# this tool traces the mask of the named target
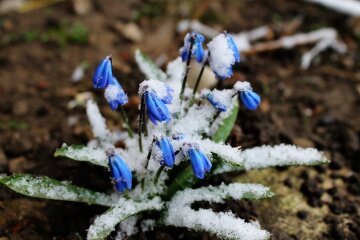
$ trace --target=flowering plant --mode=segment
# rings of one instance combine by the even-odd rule
[[[240,60],[240,55],[236,44],[230,34],[223,32],[207,44],[208,50],[202,49],[205,38],[198,33],[193,32],[186,35],[178,58],[168,64],[166,73],[160,69],[144,54],[137,50],[135,56],[140,69],[148,78],[139,85],[139,95],[141,100],[137,134],[134,134],[122,106],[128,102],[128,98],[118,80],[113,76],[111,56],[104,58],[97,67],[93,77],[94,88],[104,89],[104,95],[112,110],[120,109],[127,133],[124,139],[125,147],[117,149],[114,144],[119,140],[118,134],[109,131],[97,105],[92,99],[88,101],[86,107],[88,118],[93,130],[94,139],[85,146],[74,145],[70,146],[64,145],[55,152],[55,157],[65,157],[78,161],[83,161],[109,169],[115,191],[109,194],[97,192],[45,177],[25,174],[1,175],[0,183],[15,191],[28,196],[58,200],[75,201],[106,206],[110,209],[95,219],[87,234],[87,239],[105,239],[120,222],[119,238],[137,233],[137,226],[141,226],[143,232],[157,225],[170,225],[190,228],[199,231],[206,231],[225,239],[269,239],[270,233],[262,229],[257,222],[246,222],[230,213],[216,213],[208,209],[195,210],[190,207],[195,201],[222,202],[227,198],[240,199],[258,199],[270,197],[274,195],[267,187],[257,184],[232,183],[228,185],[213,186],[191,189],[195,183],[212,176],[232,171],[245,171],[267,167],[297,165],[314,165],[328,162],[323,154],[312,148],[305,149],[290,145],[264,146],[244,150],[224,144],[236,120],[239,107],[243,106],[250,110],[256,110],[261,101],[260,97],[251,87],[249,82],[237,82],[232,89],[218,90],[209,90],[205,89],[198,93],[198,87],[205,67],[210,67],[219,82],[233,75],[232,66]],[[192,57],[202,65],[194,89],[187,88],[187,79]],[[139,214],[145,211],[162,213],[145,215],[154,217],[145,219]]]

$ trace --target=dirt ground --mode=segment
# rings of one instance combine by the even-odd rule
[[[102,107],[102,111],[114,129],[120,126],[120,116],[112,112],[103,99],[101,92],[92,90],[91,78],[92,72],[100,59],[109,53],[113,55],[115,72],[132,101],[126,106],[135,128],[137,111],[136,86],[144,78],[137,68],[133,58],[134,49],[138,47],[155,59],[161,56],[168,61],[177,56],[184,35],[176,32],[176,23],[185,18],[197,19],[217,29],[236,33],[265,25],[270,26],[274,31],[274,38],[279,37],[294,19],[301,19],[301,24],[294,29],[292,33],[305,32],[324,27],[333,27],[338,31],[340,39],[346,43],[349,52],[341,55],[328,50],[318,56],[308,70],[300,70],[300,58],[309,46],[298,47],[290,50],[285,49],[249,56],[236,66],[234,76],[224,82],[224,87],[230,87],[238,79],[250,81],[264,99],[259,111],[253,112],[240,109],[238,121],[228,141],[234,146],[240,145],[244,148],[266,144],[291,143],[306,147],[315,147],[325,152],[332,160],[327,166],[271,169],[242,174],[227,175],[210,181],[217,182],[233,180],[268,184],[277,195],[274,199],[259,202],[231,201],[226,204],[209,206],[200,202],[198,207],[211,207],[218,211],[232,211],[246,220],[256,217],[263,227],[271,232],[274,239],[360,239],[360,143],[360,73],[359,69],[360,19],[352,18],[300,0],[216,1],[120,1],[101,0],[93,2],[92,9],[80,16],[68,0],[41,9],[23,13],[7,13],[0,16],[0,172],[9,174],[16,173],[28,173],[44,175],[61,180],[68,180],[77,185],[104,192],[112,190],[107,171],[101,168],[52,157],[54,150],[65,142],[69,144],[86,143],[91,137],[90,127],[86,119],[84,108],[80,106],[70,109],[68,105],[80,92],[92,92]],[[77,203],[50,201],[27,198],[0,186],[0,239],[84,239],[88,228],[95,215],[103,212],[105,208]],[[153,231],[136,235],[133,239],[217,239],[208,235],[175,228],[158,228]],[[122,24],[134,22],[143,34],[140,38],[126,37],[120,29]],[[70,77],[74,69],[85,61],[88,66],[84,78],[78,82],[72,82]]]

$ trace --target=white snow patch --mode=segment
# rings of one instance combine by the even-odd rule
[[[86,110],[89,122],[90,122],[92,129],[92,130],[94,137],[98,138],[102,141],[104,141],[109,137],[110,133],[106,126],[105,120],[102,116],[99,109],[98,105],[92,100],[88,100],[86,106]]]

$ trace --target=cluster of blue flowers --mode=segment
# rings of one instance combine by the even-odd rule
[[[118,81],[113,75],[112,67],[111,56],[107,56],[101,61],[96,70],[93,76],[93,88],[105,88],[105,98],[109,104],[112,110],[116,110],[120,106],[124,105],[128,102],[128,98],[122,87]]]
[[[230,53],[231,61],[228,59],[222,63],[211,64],[212,59],[216,59],[221,52],[221,48],[211,51],[217,47],[210,46],[206,54],[202,45],[205,39],[201,34],[193,32],[186,35],[183,46],[180,50],[181,60],[188,63],[192,57],[199,63],[204,63],[203,68],[210,60],[210,66],[218,79],[221,80],[233,76],[232,66],[236,63],[240,61],[240,55],[234,40],[231,35],[225,32],[216,41],[214,37],[213,44],[219,42],[225,46],[228,55]],[[156,157],[160,162],[160,164],[170,168],[174,166],[176,153],[183,151],[183,156],[190,159],[194,174],[197,178],[204,179],[205,173],[211,171],[212,165],[207,155],[202,152],[196,143],[192,143],[186,142],[184,135],[180,133],[172,136],[172,140],[165,136],[159,138],[155,138],[149,151],[151,154],[153,143],[158,148],[156,153],[161,154]],[[160,122],[168,123],[171,119],[171,115],[166,105],[171,103],[173,99],[172,93],[174,92],[170,87],[164,84],[160,96],[155,88],[150,86],[148,82],[145,81],[140,92],[141,98],[139,133],[139,144],[141,148],[141,134],[145,113],[154,125]],[[115,110],[128,102],[128,98],[126,94],[118,81],[113,75],[111,56],[106,56],[99,64],[93,76],[93,84],[94,88],[98,88],[105,89],[105,97],[112,110]],[[122,192],[132,187],[132,174],[130,169],[120,155],[112,153],[108,156],[109,162],[109,166],[112,176],[113,182],[117,191]],[[261,99],[259,95],[253,91],[247,82],[246,85],[235,88],[235,94],[247,109],[254,110],[259,106]],[[227,111],[227,106],[216,98],[216,96],[211,92],[206,94],[206,98],[219,113]],[[175,153],[172,141],[179,141],[183,146]],[[202,73],[200,73],[199,81]]]

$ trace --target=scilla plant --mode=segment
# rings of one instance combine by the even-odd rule
[[[205,67],[210,66],[219,82],[232,76],[232,66],[240,60],[239,52],[231,35],[225,32],[218,35],[207,44],[207,50],[203,49],[204,37],[198,33],[193,32],[186,35],[179,57],[168,64],[166,73],[161,70],[144,54],[137,50],[135,56],[140,69],[148,79],[141,83],[138,91],[141,101],[139,108],[138,131],[134,134],[122,106],[127,103],[128,97],[113,74],[111,56],[107,57],[100,62],[93,76],[94,88],[104,89],[104,95],[112,110],[120,110],[124,120],[124,127],[127,131],[123,148],[115,148],[115,142],[119,140],[118,134],[109,131],[96,103],[92,99],[86,103],[87,115],[93,131],[94,139],[85,146],[74,145],[70,146],[64,145],[55,151],[55,157],[65,157],[73,160],[86,162],[108,169],[115,190],[107,194],[97,192],[45,177],[25,174],[3,175],[0,179],[1,184],[19,193],[33,197],[81,202],[109,207],[108,211],[97,217],[86,233],[89,240],[106,238],[118,226],[118,239],[135,234],[138,230],[145,231],[159,225],[170,225],[208,232],[224,239],[269,239],[270,233],[260,227],[260,223],[246,222],[229,212],[217,213],[209,209],[196,210],[191,207],[194,202],[201,201],[220,203],[228,199],[255,199],[268,198],[274,195],[267,187],[257,184],[232,183],[228,185],[210,186],[193,189],[194,184],[215,175],[233,171],[246,171],[268,167],[296,165],[315,165],[328,162],[323,154],[312,148],[305,149],[290,145],[262,146],[244,150],[224,144],[236,120],[239,107],[256,110],[262,99],[252,88],[249,82],[237,82],[232,89],[218,90],[203,90],[198,94],[198,87]],[[187,87],[188,72],[193,59],[202,65],[194,90]]]

